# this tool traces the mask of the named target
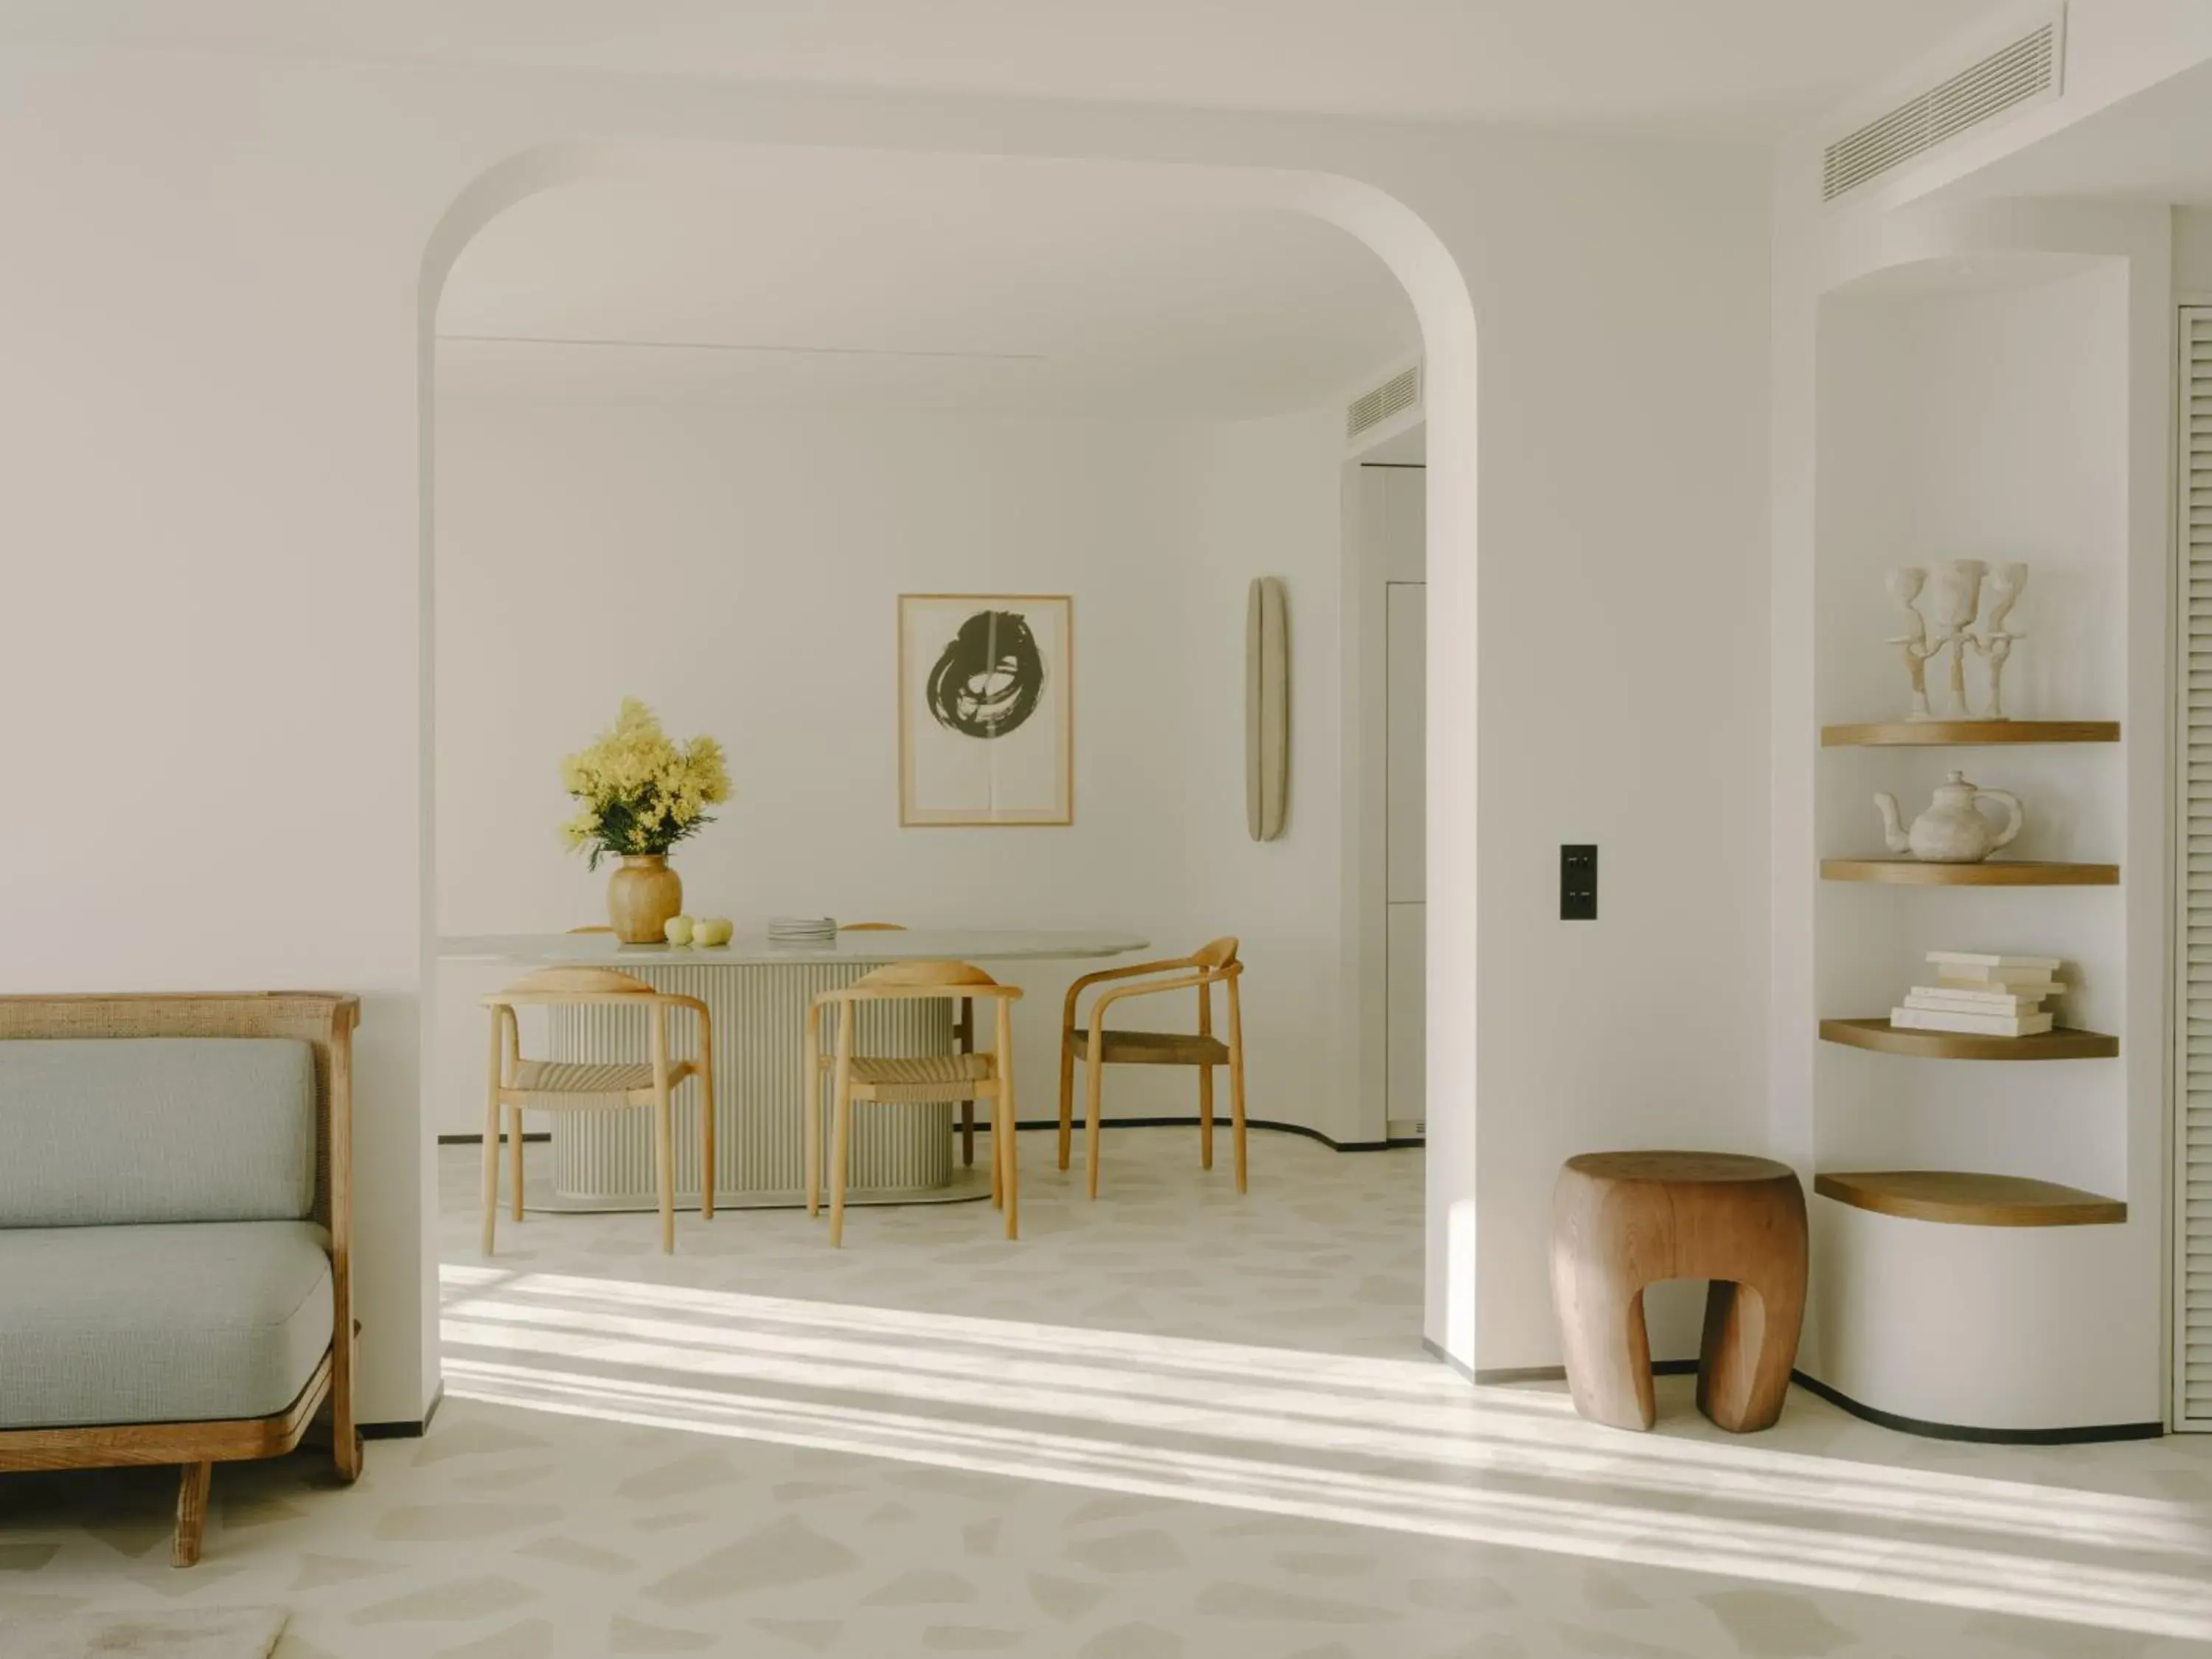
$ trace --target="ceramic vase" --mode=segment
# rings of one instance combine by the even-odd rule
[[[669,866],[666,854],[624,855],[607,889],[610,921],[618,939],[628,944],[662,943],[665,939],[665,923],[682,910],[682,884],[679,875]]]

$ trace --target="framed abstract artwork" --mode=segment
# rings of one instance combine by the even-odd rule
[[[898,600],[900,822],[903,827],[945,826],[1067,825],[1073,823],[1073,712],[1072,598],[1065,595],[903,594]]]

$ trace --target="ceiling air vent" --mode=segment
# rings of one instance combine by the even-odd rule
[[[1970,129],[2030,101],[2057,94],[2061,77],[2063,11],[1930,89],[1828,144],[1823,154],[1822,200],[1828,203]]]
[[[1420,367],[1417,362],[1350,402],[1346,409],[1346,437],[1351,440],[1413,407],[1420,399]]]

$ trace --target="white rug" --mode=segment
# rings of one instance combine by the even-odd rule
[[[0,1630],[0,1659],[269,1659],[289,1620],[286,1612],[268,1607],[181,1613],[155,1617],[94,1614],[10,1623]]]

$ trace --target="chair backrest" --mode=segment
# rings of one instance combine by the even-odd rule
[[[1237,961],[1240,940],[1233,936],[1224,936],[1209,942],[1193,953],[1190,961],[1194,965],[1210,969],[1224,969]]]
[[[913,961],[891,963],[867,973],[849,985],[819,994],[816,1001],[852,1002],[898,999],[958,999],[981,997],[1014,1000],[1023,996],[1020,988],[1001,985],[984,970],[969,963],[939,961]]]
[[[611,969],[586,966],[556,966],[535,970],[504,989],[483,998],[487,1007],[623,1001],[632,998],[678,1001],[687,1000],[671,997],[636,977]]]

